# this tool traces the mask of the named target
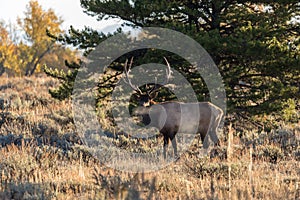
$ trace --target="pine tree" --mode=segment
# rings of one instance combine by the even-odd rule
[[[100,21],[115,18],[125,21],[123,25],[134,27],[150,27],[155,26],[174,29],[181,32],[193,38],[205,48],[213,58],[223,78],[227,94],[229,112],[234,112],[242,116],[249,114],[258,114],[278,112],[283,108],[284,102],[293,99],[299,107],[299,85],[300,47],[299,42],[300,22],[295,20],[300,14],[300,5],[298,0],[286,1],[247,1],[243,0],[233,1],[218,1],[210,0],[200,1],[188,0],[182,1],[170,0],[135,0],[131,1],[125,0],[116,1],[86,0],[80,0],[86,14],[97,17]],[[86,50],[86,55],[92,49],[109,36],[105,36],[89,29],[78,31],[71,29],[70,34],[56,39],[62,42],[74,45]],[[209,94],[200,76],[190,73],[190,65],[173,54],[170,60],[171,65],[183,73],[191,82],[195,81],[192,85],[199,95],[200,100]],[[163,58],[166,52],[148,50],[141,52],[132,52],[139,55],[137,63],[144,59],[144,62],[153,61],[151,55],[160,55],[155,57]],[[123,71],[122,64],[133,55],[125,55],[113,64],[111,68],[119,72]],[[113,87],[113,83],[104,81],[102,85]]]

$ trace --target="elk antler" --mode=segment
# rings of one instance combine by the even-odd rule
[[[129,77],[129,73],[131,70],[132,65],[133,61],[133,57],[132,57],[128,68],[128,60],[127,58],[124,66],[125,73],[126,79],[126,81],[124,78],[125,83],[129,84],[130,87],[137,92],[141,94],[142,94],[142,91],[139,89],[140,88],[132,84],[130,79]]]
[[[155,92],[159,89],[167,84],[168,84],[170,78],[172,73],[170,65],[167,59],[166,58],[165,56],[164,59],[166,62],[167,66],[166,71],[166,75],[165,79],[162,84],[157,84],[157,79],[155,79],[155,83],[153,88],[148,92],[149,95],[154,92]]]

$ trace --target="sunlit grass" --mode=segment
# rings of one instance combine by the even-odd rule
[[[300,149],[299,124],[291,124],[270,133],[258,133],[255,129],[244,133],[237,132],[232,128],[227,131],[226,141],[222,141],[221,147],[215,147],[209,156],[199,156],[201,145],[197,138],[187,151],[183,152],[180,159],[160,170],[147,173],[137,173],[124,172],[112,169],[101,163],[88,152],[79,137],[72,120],[72,110],[70,101],[59,101],[52,99],[48,93],[48,89],[58,83],[51,79],[42,77],[25,79],[15,78],[0,78],[0,86],[1,94],[0,98],[4,100],[4,105],[0,111],[0,199],[299,199],[300,195],[299,183],[300,179]],[[98,139],[113,145],[109,148],[121,149],[125,151],[145,153],[154,152],[162,148],[162,138],[147,140],[140,140],[129,138],[115,130],[114,137],[118,134],[118,139],[103,136]],[[129,164],[140,171],[147,168],[146,164],[141,162],[137,163],[129,158],[114,161],[120,168]],[[153,153],[152,162],[161,161],[162,155]],[[169,152],[171,157],[172,152],[170,147]],[[105,118],[100,120],[105,123]],[[106,128],[110,125],[107,121]],[[185,148],[179,145],[179,149]]]

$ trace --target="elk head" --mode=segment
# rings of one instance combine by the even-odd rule
[[[126,60],[124,68],[126,81],[125,79],[124,81],[137,93],[138,97],[138,106],[148,107],[156,103],[156,102],[152,100],[157,97],[157,92],[159,89],[167,84],[168,84],[170,78],[172,73],[170,65],[167,59],[164,56],[164,60],[165,60],[167,65],[165,78],[163,82],[164,83],[158,84],[156,80],[155,79],[155,83],[149,84],[149,85],[153,85],[153,87],[145,92],[142,92],[140,88],[137,86],[132,84],[131,79],[130,81],[129,74],[132,66],[133,60],[133,58],[131,58],[131,60],[129,64],[128,65],[128,60]],[[148,88],[148,84],[147,86],[146,84],[146,89]]]

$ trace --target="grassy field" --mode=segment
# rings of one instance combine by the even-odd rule
[[[49,78],[42,77],[38,78],[0,78],[0,199],[300,199],[300,123],[284,125],[280,128],[267,133],[259,133],[254,129],[242,133],[228,126],[225,130],[226,139],[222,141],[221,147],[214,148],[210,156],[204,157],[199,156],[200,144],[196,140],[186,152],[181,156],[179,160],[159,171],[148,173],[133,173],[117,171],[102,164],[85,150],[74,126],[70,101],[59,101],[52,99],[48,93],[48,89],[57,85],[57,82]],[[154,141],[147,141],[139,142],[121,135],[118,139],[103,138],[114,143],[116,148],[133,149],[138,149],[146,152],[151,150],[150,145],[162,145],[162,137]]]

